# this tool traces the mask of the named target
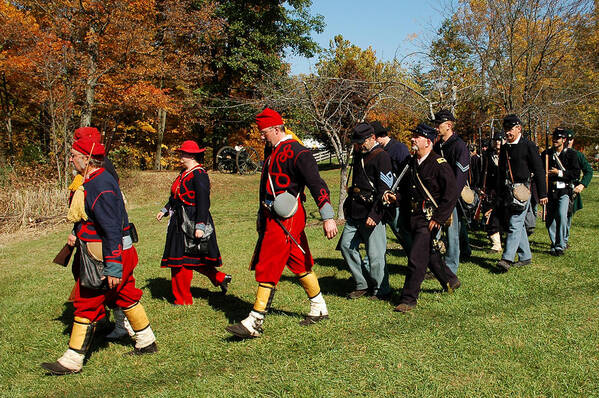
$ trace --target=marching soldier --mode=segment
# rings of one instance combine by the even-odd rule
[[[375,121],[370,124],[374,129],[376,140],[387,153],[391,161],[392,169],[394,175],[394,179],[398,178],[401,173],[401,166],[410,155],[409,151],[406,145],[388,136],[388,129],[383,127],[380,122]],[[405,253],[409,253],[410,243],[410,235],[404,224],[404,220],[399,211],[399,207],[385,208],[385,220],[404,249]]]
[[[542,157],[548,167],[546,171],[548,175],[548,196],[546,224],[551,243],[550,255],[559,256],[564,254],[567,242],[566,238],[568,229],[568,213],[570,198],[573,192],[573,185],[580,175],[580,167],[576,153],[566,148],[567,132],[564,128],[556,128],[553,133],[552,137],[553,147],[542,152]]]
[[[471,144],[468,146],[470,153],[470,167],[469,167],[467,180],[469,185],[472,189],[476,189],[480,188],[479,183],[481,179],[482,167],[482,160],[481,155],[478,154],[477,147],[475,144]]]
[[[356,299],[366,295],[371,287],[371,299],[384,299],[390,294],[390,290],[385,258],[386,248],[386,227],[382,220],[383,213],[382,196],[385,191],[391,188],[393,181],[390,158],[376,141],[373,127],[367,123],[360,123],[353,129],[352,140],[354,147],[354,160],[352,185],[349,190],[349,194],[343,205],[346,222],[339,243],[339,247],[345,260],[349,267],[355,281],[355,290],[348,294],[348,299]],[[368,258],[363,260],[359,252],[359,245],[361,241],[365,243]]]
[[[118,340],[126,336],[134,337],[134,333],[121,307],[115,307],[113,311],[115,326],[113,330],[104,337],[108,340]],[[94,127],[79,127],[74,132],[74,142],[84,137],[89,137],[93,142],[102,143],[102,136],[98,129]],[[119,184],[119,177],[113,164],[109,157],[105,154],[103,161],[103,167]],[[69,187],[72,192],[76,191],[78,187],[82,185],[83,181],[83,177],[78,173]],[[103,320],[103,325],[98,323],[98,330],[102,330],[102,328],[109,324],[109,313],[107,310],[107,316]],[[68,238],[75,242],[76,237],[73,234]],[[127,203],[125,197],[123,196],[126,205]]]
[[[324,221],[323,228],[325,236],[330,239],[336,236],[337,230],[328,187],[319,174],[317,164],[310,151],[286,133],[282,118],[279,113],[266,107],[255,119],[264,140],[273,148],[270,155],[265,160],[260,183],[260,204],[257,227],[259,235],[251,265],[254,270],[258,288],[253,309],[247,317],[239,323],[227,326],[227,331],[240,338],[252,338],[262,335],[264,318],[271,305],[276,286],[286,265],[297,276],[310,301],[310,311],[300,325],[310,325],[328,318],[328,310],[319,286],[318,279],[312,269],[314,262],[310,252],[305,232],[306,214],[303,204],[306,198],[303,189],[308,188],[318,207]]]
[[[495,132],[490,145],[487,150],[483,153],[481,178],[480,185],[481,189],[480,193],[481,207],[480,211],[483,215],[483,225],[488,237],[492,244],[490,251],[496,253],[501,253],[502,249],[500,232],[501,230],[501,223],[500,208],[497,204],[498,196],[496,191],[497,187],[499,158],[500,149],[505,137],[502,132]]]
[[[458,191],[454,174],[446,160],[431,150],[437,135],[436,130],[425,124],[419,124],[413,131],[413,136],[411,140],[414,156],[409,159],[409,170],[400,184],[400,201],[401,211],[410,214],[409,223],[412,236],[412,245],[408,258],[408,271],[400,299],[400,303],[394,310],[404,313],[409,311],[416,307],[421,286],[428,266],[445,291],[451,292],[460,287],[461,283],[457,277],[445,264],[441,257],[440,248],[436,237],[440,229],[450,217],[458,197]],[[395,194],[385,193],[385,201],[396,201]]]
[[[530,190],[531,174],[534,174],[540,205],[547,204],[546,186],[544,178],[543,167],[537,146],[522,136],[522,123],[516,115],[510,114],[503,119],[503,128],[508,142],[501,147],[498,166],[499,174],[497,185],[497,191],[504,203],[506,215],[509,219],[507,229],[507,234],[505,246],[501,260],[497,262],[497,267],[504,271],[508,271],[512,266],[522,266],[530,264],[533,259],[525,226],[525,218],[530,202],[531,194]],[[516,254],[518,254],[518,261],[514,262]]]
[[[105,306],[118,306],[122,308],[136,336],[135,349],[130,353],[137,355],[157,352],[156,340],[143,307],[140,302],[142,291],[135,286],[133,271],[137,264],[138,258],[130,233],[130,226],[121,193],[116,180],[103,168],[104,146],[88,137],[84,137],[73,143],[70,160],[74,167],[84,178],[83,190],[79,190],[72,196],[70,216],[79,215],[74,227],[74,240],[70,236],[68,243],[79,247],[72,266],[79,269],[74,295],[74,322],[67,351],[56,362],[40,364],[49,374],[62,375],[81,372],[85,355],[91,345],[97,322],[106,317]]]
[[[468,149],[465,143],[454,131],[454,124],[456,120],[452,113],[448,110],[444,109],[436,113],[433,121],[439,134],[439,139],[434,145],[433,150],[440,156],[447,160],[454,173],[458,191],[460,194],[466,184],[470,165],[470,161]],[[458,202],[456,202],[456,206],[452,211],[452,217],[453,221],[447,230],[448,245],[445,260],[448,266],[454,274],[457,274],[460,258],[460,230],[465,228],[465,215]],[[465,257],[470,255],[469,242],[464,242],[463,246],[466,250]]]
[[[573,190],[574,194],[572,211],[568,212],[568,227],[566,235],[566,247],[569,247],[569,239],[573,214],[577,211],[583,208],[581,194],[584,189],[587,188],[593,177],[593,170],[585,155],[581,152],[573,148],[574,140],[574,134],[572,130],[567,130],[567,149],[573,151],[576,153],[582,173],[582,178],[579,178],[575,181]]]

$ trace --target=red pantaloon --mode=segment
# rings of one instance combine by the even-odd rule
[[[131,306],[140,300],[142,296],[142,290],[135,287],[135,280],[133,276],[133,271],[139,261],[135,247],[122,251],[123,270],[121,282],[116,289],[106,290],[99,290],[86,288],[81,286],[78,279],[75,288],[75,296],[73,304],[75,309],[74,316],[85,318],[95,322],[101,319],[105,316],[105,305],[112,306],[118,306],[124,308]]]
[[[193,270],[203,274],[208,277],[214,286],[219,286],[223,281],[226,275],[224,272],[217,271],[215,267],[211,266],[189,267],[181,266],[183,267],[171,267],[172,287],[172,291],[175,298],[175,304],[180,305],[189,305],[193,304],[193,298],[190,290],[193,277]]]
[[[286,265],[294,274],[299,274],[310,271],[313,265],[313,259],[310,252],[306,235],[304,231],[306,220],[305,210],[300,200],[296,213],[291,217],[280,221],[305,251],[305,255],[275,221],[270,212],[266,211],[265,229],[260,248],[257,261],[255,265],[255,278],[257,282],[277,284]]]

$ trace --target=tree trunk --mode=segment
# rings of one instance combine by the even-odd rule
[[[90,75],[86,84],[85,91],[86,99],[81,112],[80,127],[87,127],[91,125],[92,115],[93,110],[94,106],[95,92],[96,79],[91,76],[91,73],[95,73],[95,64],[92,63],[93,66],[90,66]]]
[[[91,126],[92,114],[94,108],[95,98],[95,87],[98,81],[97,71],[98,49],[98,44],[93,40],[89,45],[88,51],[89,59],[89,65],[87,73],[87,79],[85,87],[85,91],[86,99],[81,112],[80,127],[86,127]],[[91,26],[90,31],[91,34],[95,33],[95,29]]]
[[[58,138],[57,127],[56,114],[55,110],[54,101],[52,94],[50,92],[50,97],[48,101],[48,111],[51,121],[50,125],[51,137],[52,148],[57,171],[59,184],[63,184],[63,177],[62,173],[61,160],[59,154]]]
[[[3,141],[0,145],[0,166],[9,164],[9,155],[11,159],[14,157],[14,150],[12,138],[13,137],[12,128],[12,120],[9,116],[5,123],[7,134],[6,146]],[[14,163],[11,160],[10,164]]]
[[[340,183],[339,185],[340,189],[338,207],[338,220],[345,220],[345,217],[343,209],[343,204],[347,196],[347,181],[349,170],[348,163],[344,162],[341,167],[340,176]]]
[[[158,124],[156,144],[156,152],[154,160],[154,170],[161,170],[161,146],[162,146],[165,129],[167,111],[163,109],[158,109]]]

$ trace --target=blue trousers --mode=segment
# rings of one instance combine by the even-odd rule
[[[566,249],[568,230],[568,213],[567,215],[569,200],[569,196],[565,194],[556,199],[553,199],[548,202],[547,208],[546,225],[551,243],[551,251],[561,250],[562,251]]]
[[[574,213],[573,211],[572,213],[568,214],[567,229],[565,237],[566,248],[567,246],[569,241],[572,223],[572,220]]]
[[[340,241],[340,247],[343,257],[347,263],[356,283],[356,290],[362,290],[373,287],[373,295],[385,295],[390,292],[389,277],[387,270],[385,257],[386,251],[386,226],[381,221],[373,228],[367,227],[364,220],[359,220],[347,219]],[[368,259],[363,261],[359,251],[359,246],[362,241],[365,245]]]
[[[462,223],[466,221],[460,220],[458,215],[457,207],[453,209],[452,216],[452,221],[451,225],[447,229],[447,235],[448,245],[447,250],[445,256],[445,261],[447,266],[453,273],[457,275],[457,271],[459,266],[460,254],[460,231],[462,227]]]
[[[530,205],[530,199],[526,204],[524,210],[518,213],[513,212],[509,213],[509,222],[506,240],[505,247],[502,257],[502,259],[513,262],[515,258],[516,254],[518,254],[519,260],[522,261],[528,260],[532,258],[528,237],[525,226],[525,220],[528,209]]]

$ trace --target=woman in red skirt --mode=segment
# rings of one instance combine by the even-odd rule
[[[190,305],[194,302],[190,290],[194,270],[208,276],[214,286],[219,286],[224,294],[227,290],[232,277],[216,269],[223,264],[218,246],[212,217],[209,211],[210,205],[210,183],[208,175],[198,162],[198,158],[204,149],[200,149],[195,141],[189,140],[184,142],[178,150],[180,154],[183,169],[172,185],[169,201],[156,217],[159,221],[165,216],[171,216],[168,227],[166,241],[161,266],[171,268],[172,289],[176,305]]]

